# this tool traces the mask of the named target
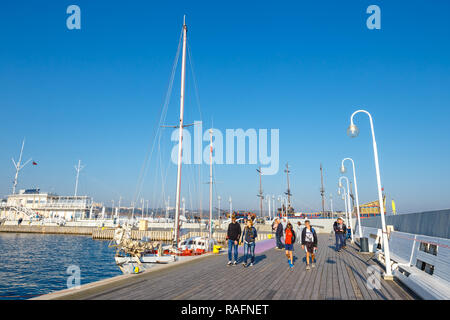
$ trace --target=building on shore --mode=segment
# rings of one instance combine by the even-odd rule
[[[16,194],[9,195],[6,200],[0,203],[0,219],[17,220],[21,218],[24,220],[31,220],[47,218],[63,219],[67,221],[72,221],[89,217],[92,212],[92,207],[93,201],[92,197],[86,196],[61,196],[51,193],[40,192],[40,189],[28,189],[21,190]]]

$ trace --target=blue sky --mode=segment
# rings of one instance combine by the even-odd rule
[[[21,173],[18,188],[36,187],[61,194],[72,194],[75,182],[74,166],[80,158],[86,165],[80,176],[80,191],[108,204],[122,196],[127,206],[134,196],[145,155],[153,139],[178,43],[183,14],[187,15],[189,41],[201,105],[199,112],[189,65],[187,75],[185,122],[204,120],[204,130],[212,124],[224,132],[228,128],[280,129],[280,165],[290,163],[293,200],[297,210],[308,211],[320,208],[320,162],[324,166],[326,194],[334,193],[334,209],[344,208],[336,193],[341,158],[350,156],[356,163],[361,203],[377,199],[376,184],[369,124],[366,117],[358,115],[356,120],[361,132],[356,140],[345,135],[351,113],[358,108],[368,109],[373,115],[380,157],[381,180],[389,199],[394,198],[399,212],[411,212],[449,208],[450,174],[449,128],[450,102],[450,24],[447,17],[450,6],[448,2],[404,1],[269,1],[169,1],[144,1],[123,2],[73,1],[12,2],[3,4],[0,13],[0,194],[10,194],[14,171],[10,157],[18,157],[21,140],[26,137],[24,159],[32,157],[39,166],[27,166]],[[257,209],[259,183],[255,165],[215,165],[215,196],[232,197],[235,209]],[[143,184],[142,198],[161,202],[162,180],[166,196],[175,197],[176,167],[166,161],[172,147],[169,130],[165,130],[160,154],[168,174],[163,180],[155,162],[151,163]],[[201,181],[203,208],[207,207],[207,182],[208,166],[203,165],[199,179],[197,166],[184,166],[183,194],[187,199],[187,206],[197,207],[199,196],[195,191]],[[263,192],[278,195],[286,190],[285,176],[281,168],[277,175],[263,177]],[[166,123],[177,124],[179,108],[179,71],[178,67]],[[81,9],[81,30],[67,30],[66,25],[66,7],[76,3]],[[368,30],[366,8],[373,3],[381,7],[381,30]]]

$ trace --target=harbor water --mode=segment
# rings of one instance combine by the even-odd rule
[[[108,241],[92,240],[91,236],[53,235],[9,233],[0,233],[0,300],[19,299],[26,299],[59,290],[68,289],[68,278],[73,274],[68,272],[69,267],[80,270],[79,277],[81,285],[122,274],[114,261],[114,248],[108,248]]]

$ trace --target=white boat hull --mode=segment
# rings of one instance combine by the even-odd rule
[[[146,255],[142,256],[139,260],[133,257],[124,257],[116,256],[115,259],[116,263],[124,274],[130,274],[135,273],[133,274],[141,273],[147,270],[156,264],[167,264],[176,261],[176,257],[171,255],[167,255],[161,256],[150,254],[152,255]]]

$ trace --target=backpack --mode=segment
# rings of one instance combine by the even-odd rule
[[[293,244],[295,241],[295,232],[291,229],[286,229],[286,235],[285,244]]]

